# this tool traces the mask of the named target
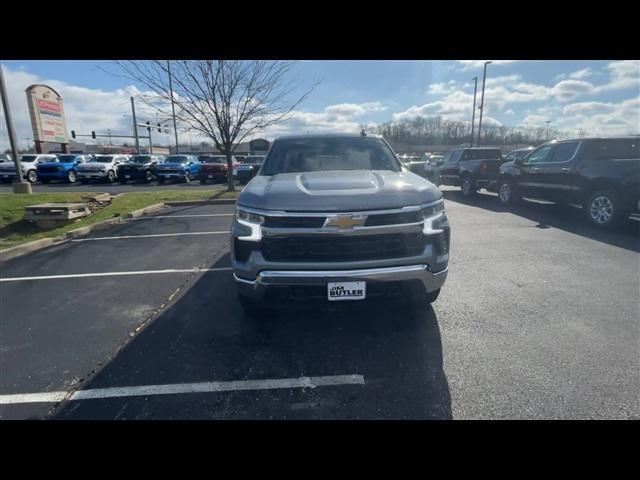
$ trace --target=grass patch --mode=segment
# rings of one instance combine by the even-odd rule
[[[134,192],[124,193],[112,198],[111,204],[89,216],[65,226],[44,230],[37,227],[32,223],[22,220],[26,207],[31,205],[54,202],[81,202],[99,192],[57,193],[37,193],[29,195],[8,193],[0,195],[0,249],[10,248],[19,244],[43,238],[63,236],[67,232],[74,229],[91,225],[115,217],[123,217],[133,211],[158,203],[169,201],[181,201],[236,198],[239,192],[229,192],[222,190],[210,191],[200,190],[192,191],[165,190],[153,192]]]

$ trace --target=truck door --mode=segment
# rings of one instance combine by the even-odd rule
[[[543,198],[555,201],[573,201],[578,188],[578,176],[576,166],[576,159],[578,150],[581,142],[577,141],[556,143],[546,161],[540,164],[536,174],[537,180],[540,184],[538,189]]]
[[[541,167],[550,157],[554,146],[553,144],[545,144],[540,147],[529,154],[524,162],[519,165],[520,174],[518,180],[518,187],[524,197],[544,198],[543,193],[545,189]]]
[[[445,162],[440,168],[440,176],[442,184],[444,185],[459,186],[459,161],[462,154],[463,150],[456,150],[451,152]]]

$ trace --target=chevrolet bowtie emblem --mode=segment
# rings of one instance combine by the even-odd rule
[[[324,225],[326,227],[336,227],[339,229],[351,229],[357,226],[362,226],[366,223],[367,216],[355,216],[347,214],[348,215],[340,215],[328,217]]]

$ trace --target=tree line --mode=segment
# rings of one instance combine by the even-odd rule
[[[396,121],[390,121],[374,126],[362,126],[367,132],[382,135],[393,145],[402,145],[406,146],[431,144],[450,145],[471,144],[471,123],[465,121],[445,119],[440,116],[433,117],[419,117]],[[547,141],[547,131],[546,126],[534,127],[513,127],[489,125],[482,125],[482,145],[505,145],[526,144],[535,146]],[[548,134],[548,139],[558,139],[572,137],[582,137],[588,134],[583,128],[575,132],[568,132],[550,128]],[[476,121],[474,136],[474,144],[477,143],[478,125]]]

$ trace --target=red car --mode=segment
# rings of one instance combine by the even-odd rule
[[[201,184],[205,184],[209,180],[214,182],[219,181],[226,181],[227,179],[228,171],[227,160],[225,156],[220,155],[218,156],[200,156],[199,159],[201,163],[201,168],[198,177]],[[232,157],[233,168],[236,168],[239,164],[235,157]]]

